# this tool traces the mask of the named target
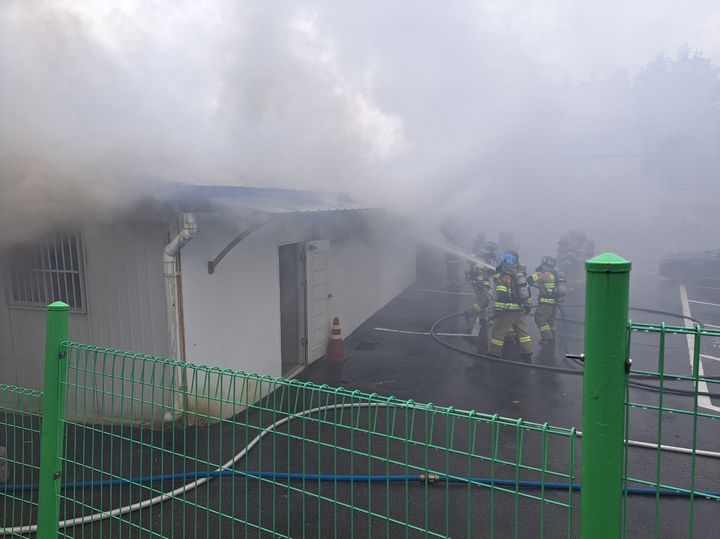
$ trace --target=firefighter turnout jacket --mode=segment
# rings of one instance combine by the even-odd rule
[[[468,279],[472,284],[479,285],[490,290],[491,286],[491,281],[495,272],[495,271],[482,264],[471,262],[468,270],[466,274]],[[481,258],[489,263],[487,264],[496,265],[498,261],[493,257],[489,259],[483,257]]]
[[[558,299],[557,288],[557,280],[555,272],[551,271],[539,271],[528,276],[528,284],[537,286],[539,291],[538,303],[552,305],[556,304]]]
[[[466,272],[466,279],[470,282],[476,297],[475,301],[470,308],[465,311],[466,318],[479,317],[481,325],[486,324],[488,316],[488,309],[490,305],[492,297],[491,289],[493,276],[495,272],[494,267],[498,263],[493,255],[486,254],[480,256],[482,260],[493,266],[493,268],[488,268],[486,265],[474,262],[470,262],[469,268]]]
[[[519,291],[519,286],[527,288],[528,284],[518,285],[516,281],[516,273],[508,273],[503,271],[494,276],[496,296],[495,307],[495,311],[518,311],[525,308],[526,302],[521,301],[522,294]]]
[[[529,298],[529,288],[524,275],[518,274],[513,270],[503,270],[494,276],[496,295],[494,323],[488,353],[496,357],[501,356],[506,337],[512,333],[515,337],[523,355],[529,359],[532,353],[531,338],[527,331],[524,320]]]

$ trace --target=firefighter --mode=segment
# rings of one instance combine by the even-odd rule
[[[588,239],[585,232],[577,230],[571,230],[563,235],[558,243],[557,260],[557,265],[560,270],[565,273],[572,284],[572,288],[582,288],[582,284],[584,280],[584,265],[585,261],[593,256],[595,248],[594,241]]]
[[[518,271],[518,260],[513,254],[505,252],[501,257],[499,271],[494,277],[496,295],[492,334],[488,353],[495,357],[500,357],[506,336],[512,331],[520,346],[522,359],[529,361],[532,357],[532,351],[531,338],[526,329],[524,317],[529,306],[529,288],[525,276]]]
[[[533,274],[528,277],[528,285],[537,287],[539,291],[537,305],[534,316],[535,322],[541,334],[541,345],[553,344],[555,340],[555,321],[558,307],[558,303],[567,292],[563,275],[557,271],[555,258],[549,256],[544,256]]]
[[[517,246],[515,243],[515,239],[513,233],[500,232],[498,236],[498,248],[501,253],[512,251],[517,251]]]
[[[466,273],[466,280],[470,282],[476,297],[475,301],[470,308],[464,312],[465,320],[469,325],[474,322],[475,317],[479,319],[481,332],[480,336],[487,339],[486,332],[486,328],[488,321],[488,312],[492,297],[492,278],[496,271],[496,267],[498,263],[496,256],[497,246],[494,242],[485,242],[480,245],[475,245],[473,251],[476,257],[485,264],[472,261],[469,262],[469,267]]]

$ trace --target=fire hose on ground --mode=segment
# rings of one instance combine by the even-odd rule
[[[577,375],[583,375],[583,368],[566,368],[506,359],[468,350],[445,341],[437,335],[437,327],[445,321],[465,315],[461,312],[442,316],[434,322],[430,329],[430,336],[441,345],[463,354],[487,361],[537,370],[555,372],[562,374]],[[664,387],[663,391],[676,395],[689,397],[700,396],[706,396],[712,398],[720,398],[720,393],[710,392],[700,392],[690,391],[674,388]],[[631,307],[630,310],[634,311],[665,315],[689,320],[701,326],[700,321],[674,313],[636,307]],[[642,390],[656,392],[660,392],[660,387],[652,384],[648,384],[631,380],[627,383],[632,387]],[[579,356],[565,354],[566,358],[574,361],[577,366],[582,367],[582,363],[578,360]],[[632,378],[647,378],[647,375],[629,373]],[[582,305],[571,305],[576,308]],[[671,379],[670,375],[665,379]]]
[[[479,486],[578,491],[582,488],[581,483],[514,480],[485,477],[464,477],[439,474],[362,475],[297,473],[266,471],[243,471],[232,469],[265,436],[284,423],[319,412],[338,408],[387,407],[392,405],[376,403],[352,403],[316,407],[281,419],[266,427],[238,453],[220,467],[212,470],[171,474],[163,474],[117,479],[65,483],[60,487],[65,490],[145,484],[188,479],[192,481],[174,489],[145,500],[110,510],[64,520],[57,523],[60,530],[120,516],[161,503],[189,492],[217,477],[247,477],[263,479],[292,481],[296,480],[307,481],[345,483],[387,483],[404,482],[446,484],[470,484]],[[436,329],[441,322],[464,315],[462,312],[441,317],[432,324],[430,334],[436,342],[457,352],[488,361],[515,366],[572,375],[582,375],[582,368],[564,368],[505,359],[470,351],[443,341],[437,334]],[[714,499],[720,496],[720,492],[692,492],[678,488],[626,487],[625,492],[630,495],[674,497],[691,497],[695,499]],[[720,458],[720,453],[628,440],[627,445],[716,458]],[[38,525],[27,525],[0,529],[0,535],[35,533]],[[0,492],[33,491],[39,487],[36,483],[0,486]],[[664,387],[664,391],[683,396],[698,395],[720,398],[720,393],[694,392]],[[631,307],[631,310],[688,319],[682,315],[650,309]],[[631,386],[641,390],[660,391],[658,386],[630,381]],[[701,324],[697,320],[689,319],[694,323]],[[577,435],[583,436],[578,430]]]
[[[271,433],[278,427],[293,420],[323,411],[342,408],[389,407],[394,405],[378,403],[347,403],[316,407],[283,418],[266,427],[239,452],[224,464],[213,470],[184,473],[145,476],[134,478],[67,483],[61,487],[66,490],[108,486],[143,484],[182,479],[195,479],[174,489],[145,500],[110,510],[64,520],[57,523],[60,530],[120,516],[153,506],[191,491],[216,477],[248,477],[287,480],[376,483],[407,482],[445,484],[468,484],[481,486],[572,491],[580,491],[582,483],[531,481],[503,479],[488,477],[465,477],[431,473],[427,474],[402,475],[346,475],[291,473],[263,471],[240,471],[232,468],[267,435]],[[625,492],[630,495],[677,497],[713,500],[720,496],[720,491],[692,492],[679,488],[626,487]],[[37,525],[27,525],[0,529],[0,535],[36,533]],[[7,485],[6,491],[36,490],[37,484]]]

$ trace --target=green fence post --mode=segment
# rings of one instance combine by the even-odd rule
[[[612,253],[604,253],[586,262],[585,352],[583,393],[581,521],[581,538],[607,539],[618,538],[622,535],[625,407],[625,397],[627,377],[626,366],[628,355],[627,344],[630,262]]]
[[[37,539],[57,538],[58,532],[62,461],[61,457],[63,434],[62,422],[64,418],[64,388],[61,384],[65,378],[67,365],[64,357],[61,356],[63,342],[68,340],[69,306],[62,302],[55,302],[47,306],[47,321],[44,384],[42,422],[40,449],[40,470],[38,504]]]

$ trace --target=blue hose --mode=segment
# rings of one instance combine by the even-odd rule
[[[222,477],[250,477],[266,479],[320,482],[348,482],[371,483],[407,482],[448,483],[473,484],[521,489],[538,489],[572,491],[581,491],[581,483],[547,482],[522,480],[494,479],[483,477],[458,477],[438,475],[343,475],[257,471],[215,470],[114,479],[63,483],[62,490],[75,490],[89,488],[151,483],[177,480]],[[692,493],[672,488],[626,487],[625,492],[630,495],[676,497],[689,498]],[[23,491],[33,491],[38,489],[37,483],[0,485],[0,493]],[[720,497],[720,491],[694,492],[694,499],[711,499]]]

